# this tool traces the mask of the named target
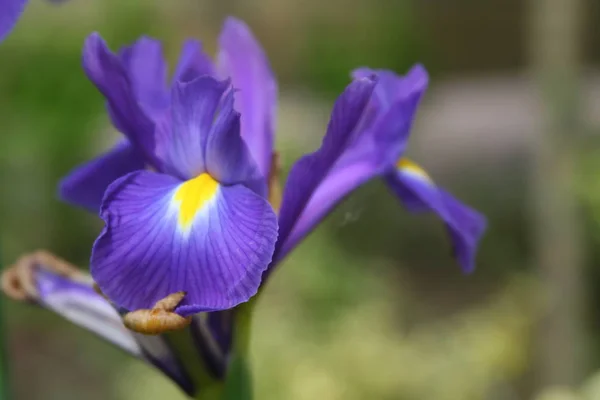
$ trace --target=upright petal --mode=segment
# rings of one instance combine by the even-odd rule
[[[138,149],[151,164],[156,164],[153,154],[155,146],[153,134],[154,130],[154,125],[141,107],[135,95],[131,79],[121,59],[111,52],[102,38],[97,33],[93,33],[85,41],[83,56],[83,67],[88,77],[105,97],[108,102],[108,107],[116,127],[122,131],[129,139],[134,147]]]
[[[167,67],[164,57],[161,43],[157,40],[143,36],[130,46],[123,47],[119,53],[121,59],[129,76],[134,95],[146,113],[151,116],[156,115],[168,107],[169,101],[169,94],[167,88]]]
[[[107,225],[93,246],[91,264],[92,275],[104,293],[121,307],[130,310],[150,307],[157,301],[174,292],[183,291],[187,294],[177,311],[186,316],[198,312],[228,309],[246,301],[257,292],[262,274],[271,260],[277,235],[277,222],[274,212],[265,200],[242,185],[224,186],[219,184],[206,173],[183,183],[169,176],[140,170],[115,181],[107,190],[100,214]]]
[[[465,272],[472,272],[475,265],[475,257],[478,244],[486,226],[486,220],[481,214],[457,200],[444,190],[437,187],[424,170],[417,165],[406,159],[401,159],[396,168],[386,175],[386,181],[391,189],[411,212],[422,212],[426,211],[433,212],[444,222],[451,239],[454,255]]]
[[[172,84],[174,85],[177,82],[189,82],[203,75],[214,76],[215,70],[212,61],[203,51],[201,43],[195,40],[187,40],[184,44],[173,78]]]
[[[132,146],[127,141],[119,144],[107,153],[91,161],[76,168],[67,176],[62,179],[59,186],[59,193],[61,198],[69,203],[83,207],[90,211],[95,213],[99,212],[103,196],[106,189],[114,180],[131,172],[145,168],[145,163],[141,154]]]
[[[28,1],[29,0],[0,0],[0,42],[4,39],[13,28],[21,15]]]
[[[246,142],[263,176],[268,176],[273,149],[274,131],[277,90],[277,83],[266,56],[263,50],[246,24],[234,18],[228,18],[225,22],[219,41],[220,49],[218,56],[218,64],[219,72],[223,78],[231,78],[233,86],[236,90],[235,108],[241,112],[241,122],[242,136]]]
[[[259,170],[246,145],[240,134],[240,114],[233,109],[233,94],[231,90],[224,98],[219,115],[215,121],[206,144],[206,169],[208,173],[221,183],[227,185],[242,184],[261,196],[266,198],[267,192],[267,182]]]
[[[372,70],[364,68],[354,71],[353,75],[358,79],[363,76],[376,76],[378,82],[369,105],[370,117],[367,124],[363,124],[363,129],[369,129],[371,133],[369,137],[378,148],[387,150],[385,157],[390,166],[399,159],[406,146],[418,106],[428,86],[429,78],[426,70],[420,65],[415,65],[404,77],[388,70]],[[395,114],[405,123],[401,126],[390,127],[387,123],[386,118],[394,118]]]
[[[225,81],[221,82],[207,76],[203,76],[190,82],[176,82],[173,88],[172,95],[171,115],[157,124],[156,138],[157,146],[155,150],[156,157],[161,161],[160,170],[185,180],[196,176],[206,171],[206,143],[213,127],[216,123],[217,112],[221,103],[222,96],[229,87],[229,82]],[[220,125],[224,129],[229,128]]]
[[[352,72],[352,76],[356,79],[368,77],[373,75],[377,76],[378,82],[372,101],[374,105],[380,112],[385,110],[391,106],[394,102],[399,101],[415,92],[423,93],[428,84],[429,78],[426,70],[422,65],[418,64],[411,68],[405,76],[401,76],[392,71],[388,70],[364,68],[358,68]]]
[[[319,150],[303,157],[293,166],[285,185],[282,204],[279,218],[280,236],[274,258],[277,260],[281,258],[281,251],[293,230],[300,216],[304,211],[316,189],[324,181],[335,165],[354,142],[361,132],[356,130],[376,83],[369,79],[359,79],[350,84],[335,103],[327,131]]]

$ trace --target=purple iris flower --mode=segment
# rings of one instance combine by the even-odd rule
[[[9,34],[16,24],[21,15],[24,10],[28,0],[0,0],[0,42]]]
[[[382,177],[409,211],[434,211],[446,225],[458,262],[467,273],[473,269],[476,247],[485,227],[485,218],[437,187],[421,168],[403,157],[416,111],[429,80],[423,67],[415,66],[405,77],[386,71],[359,69],[353,73],[354,79],[335,102],[323,142],[318,150],[294,163],[284,188],[280,211],[277,216],[267,202],[274,188],[266,180],[274,175],[273,134],[277,85],[262,49],[243,22],[228,18],[221,34],[219,54],[215,64],[203,53],[199,42],[187,41],[170,85],[159,43],[145,37],[114,55],[97,34],[86,41],[83,62],[87,75],[107,99],[107,107],[114,126],[127,137],[106,154],[75,170],[60,184],[62,198],[101,214],[106,226],[94,246],[91,263],[93,277],[111,303],[93,289],[91,277],[58,266],[57,262],[47,258],[26,258],[4,276],[3,288],[7,293],[16,282],[26,298],[55,311],[160,368],[190,395],[202,389],[188,371],[189,358],[195,358],[217,378],[222,378],[231,353],[234,306],[249,299],[290,251],[348,194],[371,178]],[[129,311],[148,308],[170,294],[182,291],[187,293],[173,313],[192,322],[181,331],[191,342],[195,352],[183,351],[167,335],[147,336],[125,329],[121,316]],[[19,298],[19,290],[13,290],[13,297]]]
[[[271,154],[262,150],[271,146],[272,132],[266,119],[274,102],[260,101],[268,94],[269,84],[258,87],[254,80],[264,78],[249,68],[239,69],[238,40],[252,41],[246,26],[229,19],[221,38],[220,72],[244,83],[235,95],[229,79],[221,81],[211,76],[215,68],[196,42],[187,42],[169,88],[166,79],[166,68],[159,42],[144,37],[115,56],[97,34],[90,35],[84,46],[83,65],[87,75],[104,95],[114,124],[128,138],[107,154],[78,169],[61,183],[61,192],[65,199],[95,209],[101,199],[100,216],[105,220],[105,227],[93,246],[91,261],[92,275],[105,295],[120,307],[131,310],[148,308],[170,294],[182,291],[187,294],[177,309],[178,314],[185,316],[199,312],[229,309],[253,296],[260,285],[262,274],[271,260],[277,236],[277,217],[267,201],[267,182],[262,172],[269,168]],[[261,92],[256,102],[247,101],[246,91]],[[250,117],[244,118],[234,108],[234,95],[237,108]]]

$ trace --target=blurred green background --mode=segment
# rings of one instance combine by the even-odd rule
[[[509,400],[516,399],[600,399],[600,307],[600,149],[596,135],[600,117],[600,31],[593,29],[600,17],[600,4],[593,0],[412,0],[254,0],[179,0],[70,0],[59,5],[33,0],[13,34],[0,46],[0,236],[4,263],[12,263],[21,253],[44,247],[74,263],[86,266],[92,242],[102,226],[97,217],[57,201],[56,184],[71,168],[110,147],[118,137],[105,115],[102,97],[83,74],[80,63],[81,46],[88,33],[98,30],[114,50],[144,34],[164,40],[164,49],[173,66],[185,37],[198,37],[212,55],[224,16],[234,15],[247,21],[265,48],[280,82],[277,141],[286,171],[299,156],[319,146],[332,103],[349,80],[349,71],[358,66],[388,68],[404,73],[413,63],[422,62],[433,76],[413,132],[409,153],[443,186],[489,217],[489,230],[482,243],[475,274],[465,277],[452,259],[442,225],[432,216],[408,215],[380,182],[371,182],[348,198],[280,267],[260,301],[254,325],[252,347],[257,399]],[[179,399],[182,395],[161,375],[55,315],[25,305],[5,302],[11,380],[15,399]]]

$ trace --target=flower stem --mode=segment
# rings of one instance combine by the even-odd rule
[[[248,302],[241,305],[236,308],[232,347],[232,353],[223,395],[222,400],[251,400],[253,397],[252,377],[249,357],[249,353],[252,316],[257,297],[256,296]]]
[[[214,385],[208,387],[202,388],[194,398],[198,400],[223,400],[223,385]]]

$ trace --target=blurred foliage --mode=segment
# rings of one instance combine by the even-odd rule
[[[309,21],[306,29],[307,33],[301,57],[306,63],[306,68],[300,72],[300,77],[315,90],[336,97],[348,82],[350,71],[361,66],[391,69],[404,74],[417,60],[425,62],[426,49],[424,37],[419,30],[413,4],[406,1],[402,2],[389,3],[388,7],[377,8],[371,7],[355,18],[333,18],[328,14],[320,15]]]
[[[534,399],[537,400],[595,400],[600,398],[600,371],[594,374],[583,383],[581,387],[577,389],[563,388],[564,387],[549,388]]]

